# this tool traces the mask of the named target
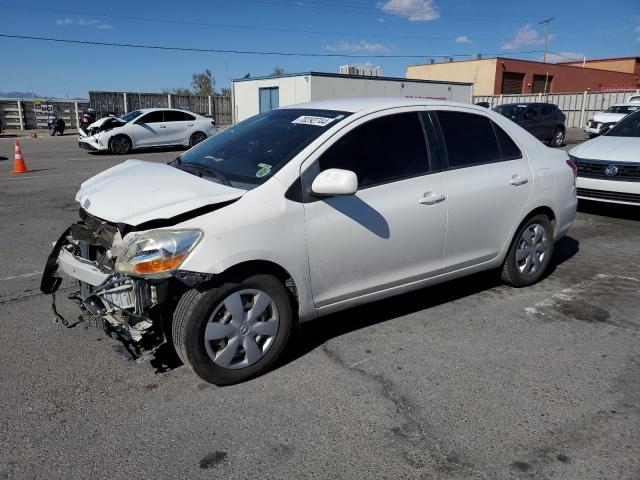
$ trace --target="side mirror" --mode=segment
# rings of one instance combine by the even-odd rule
[[[318,174],[314,180],[311,188],[313,193],[323,195],[351,195],[356,193],[358,185],[358,179],[356,174],[352,171],[334,168],[325,170]]]

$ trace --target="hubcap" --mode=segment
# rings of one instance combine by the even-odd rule
[[[252,289],[245,289],[231,294],[215,308],[208,322],[204,332],[204,342],[207,353],[213,362],[223,367],[231,369],[243,368],[253,364],[262,358],[272,346],[279,327],[279,318],[277,306],[270,296],[263,291]]]
[[[128,144],[127,140],[123,138],[118,138],[114,140],[114,150],[119,153],[123,153],[127,150]]]
[[[540,224],[531,224],[523,232],[518,242],[518,246],[516,252],[516,265],[521,274],[527,276],[535,274],[539,271],[546,258],[549,249],[549,245],[546,231]]]
[[[555,136],[554,140],[555,140],[556,145],[561,145],[563,141],[564,137],[564,135],[562,131],[558,131]]]

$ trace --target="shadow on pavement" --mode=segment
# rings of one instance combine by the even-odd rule
[[[499,272],[492,270],[479,273],[365,305],[356,307],[303,324],[284,352],[274,369],[279,368],[311,352],[329,340],[357,330],[453,301],[502,285]],[[575,256],[579,250],[579,242],[571,237],[564,237],[556,243],[551,262],[543,279],[555,271],[558,266]]]
[[[640,205],[636,206],[603,202],[584,200],[580,199],[578,205],[578,211],[582,213],[632,220],[640,220]]]

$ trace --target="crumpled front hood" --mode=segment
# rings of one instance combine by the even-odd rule
[[[213,182],[188,173],[168,165],[138,160],[129,160],[108,169],[84,182],[75,198],[87,212],[101,219],[116,223],[123,223],[134,226],[152,220],[167,219],[202,207],[240,198],[246,191]]]
[[[583,143],[573,148],[569,153],[578,158],[592,160],[601,160],[619,162],[640,162],[640,138],[636,137],[619,137],[604,135]]]
[[[606,123],[617,122],[626,116],[626,114],[616,113],[609,113],[599,112],[594,115],[593,120],[602,123]]]

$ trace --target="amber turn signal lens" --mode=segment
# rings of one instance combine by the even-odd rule
[[[186,256],[188,252],[168,259],[157,259],[146,262],[142,262],[135,264],[133,269],[135,273],[142,274],[149,274],[174,270],[178,267]]]

